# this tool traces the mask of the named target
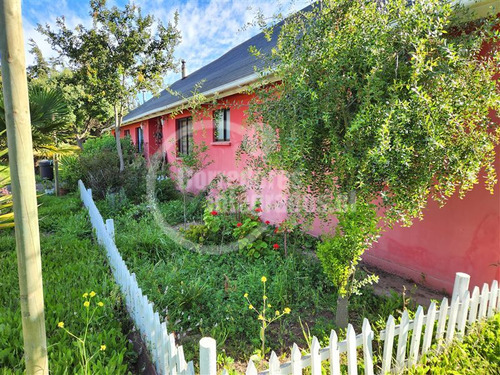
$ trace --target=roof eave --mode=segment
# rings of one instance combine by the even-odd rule
[[[220,94],[224,97],[238,93],[240,93],[246,88],[262,79],[262,75],[258,73],[252,73],[252,74],[226,84],[214,88],[200,93],[208,99]],[[122,123],[122,127],[125,126],[159,116],[169,114],[176,111],[188,102],[189,98],[185,98],[160,108],[155,108],[155,109],[131,118]],[[266,76],[266,80],[270,82],[277,81],[270,75]]]

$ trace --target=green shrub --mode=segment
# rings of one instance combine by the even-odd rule
[[[160,176],[163,178],[158,178],[155,185],[155,195],[159,202],[167,202],[173,200],[177,200],[181,198],[181,194],[179,192],[176,188],[175,181],[167,177]]]
[[[68,155],[61,158],[60,164],[61,170],[60,174],[61,186],[62,187],[70,191],[76,191],[78,188],[78,180],[82,179],[83,173],[81,167],[80,161],[78,155]]]
[[[102,152],[105,151],[113,152],[117,153],[116,144],[116,138],[112,135],[103,135],[103,136],[95,138],[88,139],[84,144],[83,153],[87,155],[97,155]],[[130,157],[131,159],[135,153],[135,148],[131,141],[131,137],[125,137],[120,140],[122,148],[124,159],[130,161]]]
[[[96,199],[104,199],[108,193],[113,194],[118,193],[122,188],[127,197],[135,202],[139,202],[146,192],[146,167],[144,158],[136,154],[134,147],[129,137],[121,139],[122,148],[125,165],[125,170],[120,173],[119,166],[119,160],[116,148],[116,142],[114,137],[109,135],[88,140],[84,145],[84,149],[79,156],[75,156],[63,158],[62,162],[61,181],[64,186],[71,190],[76,190],[77,186],[77,181],[80,179],[84,182],[87,188],[91,188]]]

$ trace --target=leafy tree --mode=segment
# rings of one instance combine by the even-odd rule
[[[289,213],[300,216],[303,221],[319,216],[326,218],[335,213],[339,222],[334,234],[325,237],[317,252],[324,270],[339,291],[337,323],[342,326],[347,325],[347,298],[355,282],[353,276],[358,260],[377,237],[380,228],[399,223],[410,225],[415,218],[422,219],[422,211],[430,198],[443,205],[456,191],[462,197],[478,183],[480,174],[484,174],[486,188],[492,192],[497,179],[494,167],[495,149],[499,142],[500,130],[489,115],[500,108],[500,97],[494,76],[500,61],[499,46],[492,43],[489,57],[479,57],[485,42],[498,41],[499,33],[494,31],[494,17],[473,21],[464,9],[439,0],[417,0],[409,7],[406,0],[369,1],[332,0],[322,2],[307,12],[299,13],[283,21],[277,43],[265,69],[281,79],[278,84],[266,85],[262,81],[249,112],[256,133],[243,144],[247,152],[261,148],[251,163],[254,170],[260,168],[261,176],[273,170],[284,171],[288,177]],[[311,215],[305,203],[310,204],[317,215]]]
[[[90,135],[100,135],[102,130],[107,126],[112,117],[112,107],[103,96],[102,93],[94,93],[86,86],[86,77],[80,75],[74,72],[69,68],[64,66],[62,60],[55,62],[47,62],[37,44],[32,39],[30,43],[32,47],[30,51],[35,57],[35,64],[28,68],[30,83],[50,89],[56,89],[61,90],[69,110],[68,119],[69,126],[68,131],[72,131],[72,136],[80,149],[83,149],[83,143]]]
[[[119,138],[122,119],[129,102],[143,90],[155,92],[162,86],[164,73],[175,68],[173,53],[174,47],[178,44],[180,37],[177,27],[177,16],[165,27],[161,22],[150,15],[143,16],[140,8],[131,3],[122,10],[115,6],[108,8],[105,0],[90,0],[90,6],[93,23],[89,30],[80,24],[73,30],[68,29],[63,18],[57,18],[57,30],[52,30],[49,25],[43,26],[39,25],[38,30],[44,34],[52,47],[59,52],[61,57],[69,62],[72,70],[83,79],[87,90],[95,96],[102,96],[113,106],[115,121],[115,133],[120,163],[120,171],[125,168]]]

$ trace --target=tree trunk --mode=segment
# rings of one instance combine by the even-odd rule
[[[344,296],[339,295],[337,299],[337,306],[335,318],[335,322],[338,327],[343,328],[347,328],[348,320],[348,312],[350,288],[349,281],[348,281],[346,287],[348,291]],[[355,206],[356,202],[357,195],[355,190],[349,191],[348,200],[348,204],[350,209]],[[350,279],[352,274],[348,276],[348,280]]]
[[[335,319],[335,323],[339,328],[343,328],[343,329],[347,328],[348,322],[348,309],[349,301],[347,296],[343,296],[343,297],[339,295],[337,299],[337,303]]]
[[[115,136],[120,166],[120,172],[123,172],[125,167],[124,163],[123,154],[121,146],[120,135],[120,130],[122,117],[118,110],[117,106],[115,104],[114,108],[115,116]]]
[[[44,307],[38,217],[35,183],[32,141],[26,72],[24,44],[21,16],[21,5],[19,0],[0,0],[0,50],[4,100],[13,202],[15,225],[16,247],[17,254],[24,347],[24,356],[27,374],[48,374],[48,366],[44,311]]]
[[[83,138],[81,138],[78,136],[76,136],[76,141],[77,145],[80,149],[81,150],[83,151]]]

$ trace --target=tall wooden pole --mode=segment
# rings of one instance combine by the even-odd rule
[[[20,0],[0,0],[0,48],[5,112],[6,116],[7,134],[14,214],[22,320],[26,374],[48,374],[48,366],[44,311],[42,276],[37,206],[28,95]]]

